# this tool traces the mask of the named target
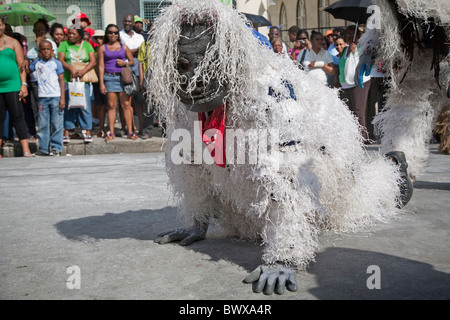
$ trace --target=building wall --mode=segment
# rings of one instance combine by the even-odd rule
[[[236,10],[240,12],[263,16],[272,22],[269,18],[268,8],[274,4],[273,0],[236,0]],[[267,36],[269,29],[268,27],[261,27],[257,29],[263,35]]]
[[[325,7],[339,0],[331,0],[327,1],[319,0],[301,0],[304,2],[306,14],[305,17],[305,26],[302,26],[302,29],[307,29],[309,32],[313,30],[324,32],[330,28],[337,27],[346,26],[346,21],[340,19],[336,19],[330,14],[319,10],[319,7]],[[274,5],[268,7],[268,13],[269,19],[272,23],[272,25],[278,26],[282,24],[281,22],[280,15],[283,6],[284,4],[287,18],[287,23],[281,27],[283,40],[290,48],[293,44],[288,41],[288,29],[292,26],[299,26],[297,17],[299,0],[273,0]],[[325,23],[319,19],[321,13],[325,19]]]
[[[306,29],[325,30],[334,27],[346,25],[345,21],[340,19],[334,19],[331,14],[325,13],[325,14],[329,15],[329,24],[325,25],[319,25],[319,3],[324,3],[319,0],[302,0],[305,2],[306,12]],[[297,7],[300,0],[272,0],[275,4],[268,8],[269,19],[273,25],[280,25],[280,15],[281,7],[283,3],[286,8],[287,16],[287,25],[282,27],[283,30],[287,30],[290,26],[297,25]],[[331,4],[338,0],[329,0],[328,3]]]
[[[122,21],[125,14],[129,14],[130,13],[134,15],[139,15],[139,17],[141,13],[140,4],[140,0],[129,0],[125,1],[115,0],[111,0],[115,2],[116,15],[117,25],[122,28]]]
[[[104,0],[103,3],[104,26],[105,29],[107,25],[112,24],[117,24],[117,16],[116,12],[120,12],[121,11],[117,11],[116,5],[116,1],[114,0]]]

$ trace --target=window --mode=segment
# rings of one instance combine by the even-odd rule
[[[141,16],[143,19],[147,19],[153,22],[163,8],[168,6],[171,5],[171,1],[152,0],[141,0]]]
[[[297,6],[297,26],[301,29],[305,29],[306,27],[306,11],[305,0],[299,0]]]
[[[91,23],[90,28],[95,30],[98,29],[104,29],[103,25],[102,2],[104,1],[98,0],[26,0],[30,3],[35,3],[43,7],[55,16],[57,20],[49,21],[49,25],[55,22],[61,23],[63,26],[67,26],[68,18],[75,13],[67,13],[68,6],[75,5],[80,8],[81,12],[87,15]],[[33,26],[24,26],[21,32],[26,36],[29,42],[34,41],[35,37],[33,31]]]
[[[318,3],[319,23],[319,28],[326,28],[330,26],[330,14],[322,9],[325,9],[328,5],[329,7],[329,0],[319,0]]]

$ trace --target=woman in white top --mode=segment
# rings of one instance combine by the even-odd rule
[[[360,53],[358,51],[357,42],[361,35],[360,30],[357,30],[356,38],[354,37],[356,26],[348,26],[346,35],[348,46],[344,50],[340,56],[339,65],[339,70],[340,74],[339,79],[342,87],[348,100],[347,104],[349,108],[357,117],[362,128],[362,134],[364,139],[367,139],[366,120],[366,107],[369,89],[370,87],[370,76],[363,75],[363,88],[360,88],[355,85],[354,79],[356,67],[358,65]]]
[[[334,75],[333,59],[330,53],[322,48],[323,35],[319,32],[313,31],[311,35],[311,49],[307,51],[304,60],[303,64],[307,69],[309,75],[317,79],[325,85],[328,85],[327,75]]]

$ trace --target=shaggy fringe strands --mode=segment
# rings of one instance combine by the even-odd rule
[[[413,177],[422,173],[428,159],[428,148],[437,116],[448,101],[445,92],[450,80],[449,55],[445,56],[442,49],[445,44],[445,39],[449,34],[449,18],[448,1],[444,0],[425,1],[421,0],[372,0],[380,9],[381,29],[374,32],[367,32],[360,38],[360,43],[367,52],[376,52],[376,58],[377,62],[381,61],[390,74],[388,98],[384,110],[376,116],[373,122],[380,132],[382,143],[382,152],[387,152],[391,150],[400,150],[404,152],[409,165],[408,172]],[[432,32],[429,42],[431,48],[426,48],[421,42],[424,30],[430,31],[430,27]]]
[[[149,92],[150,104],[158,105],[167,122],[169,141],[166,150],[166,170],[174,193],[179,201],[179,210],[187,225],[196,221],[217,221],[226,235],[231,235],[251,241],[262,241],[264,245],[263,260],[266,265],[281,261],[288,265],[300,267],[314,259],[314,253],[318,246],[318,236],[322,230],[339,231],[355,231],[373,227],[378,223],[387,221],[398,213],[399,190],[398,183],[400,176],[397,167],[387,162],[381,154],[365,152],[358,122],[338,97],[337,92],[310,78],[288,59],[283,59],[259,43],[246,24],[245,17],[218,1],[180,0],[167,7],[155,21],[155,32],[152,36]],[[192,81],[210,79],[213,75],[228,86],[226,131],[241,130],[254,142],[247,145],[246,139],[233,140],[235,150],[245,150],[246,164],[237,164],[237,154],[227,154],[228,166],[224,168],[213,165],[199,165],[191,164],[193,150],[179,150],[179,139],[170,139],[176,129],[185,129],[194,137],[197,114],[186,109],[177,96],[177,91],[180,87],[180,78],[177,68],[178,51],[177,44],[183,23],[206,22],[215,30],[215,43],[209,47],[205,59],[199,66]],[[276,143],[268,142],[267,152],[258,153],[258,162],[249,164],[250,146],[261,145],[271,129],[276,135]],[[174,164],[173,159],[174,153],[188,160],[186,164]],[[287,83],[294,89],[296,100],[290,98]],[[269,88],[275,94],[269,95]],[[295,142],[287,147],[287,142]]]

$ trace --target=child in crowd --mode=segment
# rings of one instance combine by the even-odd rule
[[[39,151],[35,155],[47,156],[50,155],[60,156],[63,150],[63,138],[65,97],[64,70],[62,64],[52,56],[53,50],[52,45],[48,40],[44,40],[39,43],[39,52],[41,57],[33,61],[29,68],[37,76],[39,101],[38,106],[38,135]]]
[[[283,43],[281,39],[279,38],[274,38],[271,43],[273,48],[273,51],[277,54],[283,57],[284,57],[288,56],[282,52],[283,50]]]

